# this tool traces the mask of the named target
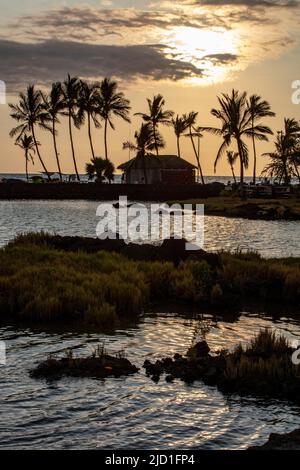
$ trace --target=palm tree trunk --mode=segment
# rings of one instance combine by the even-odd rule
[[[26,161],[25,165],[26,177],[27,182],[29,181],[28,170],[28,151],[26,148],[25,153],[25,163]]]
[[[253,178],[253,183],[255,186],[256,182],[256,175],[257,161],[257,157],[255,141],[254,134],[252,137],[253,149],[254,161]],[[252,117],[252,128],[254,128],[254,120]]]
[[[89,112],[87,113],[88,115],[88,132],[90,144],[92,154],[92,158],[93,160],[95,159],[95,155],[93,145],[91,131],[91,117]]]
[[[296,163],[294,163],[295,172],[299,181],[300,184],[300,174]]]
[[[105,159],[108,160],[108,153],[107,136],[108,125],[108,121],[106,118],[105,120],[104,137],[105,153]]]
[[[76,176],[78,181],[80,181],[79,173],[78,172],[76,160],[75,155],[74,145],[73,141],[72,128],[72,119],[70,109],[69,111],[69,115],[68,119],[69,123],[69,131],[71,146],[72,152],[72,156],[75,170]]]
[[[231,169],[234,181],[235,185],[236,183],[236,179],[234,169],[232,163],[231,165]]]
[[[180,143],[180,138],[181,137],[177,136],[177,149],[178,157],[181,158]]]
[[[240,163],[240,194],[241,198],[244,198],[244,158],[243,149],[241,143],[239,139],[237,139],[237,144],[239,153]]]
[[[284,156],[283,160],[284,166],[284,181],[287,186],[289,183],[289,177],[288,173],[287,164],[288,164],[287,157]]]
[[[156,124],[153,123],[153,131],[154,135],[155,147],[157,156],[159,156],[159,153],[157,141],[156,128]]]
[[[46,173],[48,180],[51,181],[50,175],[44,163],[40,153],[38,145],[35,134],[34,128],[33,124],[31,127],[31,131],[34,141],[34,142],[36,149],[37,154],[41,164],[43,168],[45,173]]]
[[[59,157],[56,140],[56,132],[55,125],[55,121],[53,118],[52,125],[52,131],[53,141],[55,153],[58,169],[59,174],[60,178],[61,183],[62,181],[62,174],[60,164]]]
[[[148,184],[148,179],[146,166],[145,161],[145,155],[143,155],[143,168],[144,174],[145,184]]]
[[[192,134],[192,128],[190,128],[190,136],[194,152],[196,157],[198,168],[200,172],[202,184],[205,185],[205,183],[201,166],[199,157],[194,141]]]

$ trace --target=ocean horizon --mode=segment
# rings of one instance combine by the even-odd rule
[[[216,175],[207,175],[209,176],[204,175],[205,183],[211,183],[216,182],[226,184],[234,181],[232,176],[220,175],[222,176]],[[18,179],[26,181],[26,173],[0,173],[0,178],[6,178]],[[122,179],[121,181],[122,175],[120,174],[116,174],[113,183],[116,184],[122,184]],[[249,183],[252,182],[253,178],[252,176],[245,176],[244,179],[245,183]],[[86,174],[80,174],[80,178],[81,178],[83,182],[88,181],[88,178]],[[37,176],[41,176],[43,172],[29,173],[29,177]],[[262,182],[264,178],[262,177],[257,177],[257,182]],[[73,175],[73,173],[64,173],[65,176]],[[236,180],[239,181],[239,177],[237,175]],[[200,182],[199,178],[196,179]]]

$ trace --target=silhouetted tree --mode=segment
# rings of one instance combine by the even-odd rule
[[[285,184],[289,184],[291,180],[292,176],[296,175],[298,178],[299,173],[298,168],[300,157],[300,127],[298,122],[294,119],[285,118],[284,123],[284,131],[278,132],[275,144],[275,151],[263,154],[264,156],[268,156],[271,160],[269,164],[267,164],[262,173],[265,174],[280,181],[284,180]]]
[[[241,187],[240,191],[243,198],[244,194],[244,169],[248,167],[248,147],[244,141],[244,137],[252,138],[259,140],[268,141],[267,135],[272,133],[271,128],[258,124],[253,126],[251,114],[247,104],[247,92],[241,93],[233,89],[231,95],[223,94],[218,98],[220,109],[213,109],[211,114],[221,121],[221,128],[216,128],[210,127],[204,129],[223,138],[223,142],[218,151],[215,163],[215,166],[227,148],[231,146],[233,138],[236,141],[240,163],[240,183]]]
[[[172,118],[171,122],[173,127],[177,142],[177,149],[178,157],[181,157],[180,144],[180,139],[181,137],[187,129],[188,127],[188,123],[185,115],[181,116],[177,115],[176,118]]]
[[[67,80],[63,82],[62,87],[62,92],[65,112],[62,113],[68,117],[69,132],[72,154],[73,161],[76,175],[78,181],[80,181],[80,177],[78,171],[77,164],[75,156],[75,152],[74,145],[72,129],[72,122],[78,129],[80,126],[80,121],[76,113],[78,102],[80,86],[80,80],[76,77],[71,77],[69,74]]]
[[[20,138],[16,140],[15,145],[19,146],[24,152],[25,162],[25,167],[26,177],[27,181],[29,181],[28,170],[28,164],[31,159],[32,164],[34,164],[33,154],[37,153],[36,152],[35,148],[35,144],[32,136],[30,135],[25,134],[20,137]]]
[[[42,95],[39,91],[35,89],[34,85],[29,85],[27,88],[26,93],[19,93],[19,104],[9,104],[10,109],[12,110],[11,117],[17,121],[19,125],[11,130],[10,135],[12,137],[17,137],[16,141],[20,141],[21,137],[28,133],[32,136],[39,160],[49,180],[51,179],[48,171],[41,156],[35,132],[35,127],[38,126],[43,129],[50,130],[49,126],[46,124],[49,122],[49,118],[43,107]]]
[[[194,137],[198,136],[200,132],[200,128],[197,128],[197,132],[195,132],[197,117],[198,117],[198,113],[193,111],[186,116],[186,120],[188,125],[188,131],[187,136],[190,138],[195,155],[199,172],[201,177],[201,181],[204,186],[205,182],[202,169],[202,168],[200,160],[200,155],[199,155],[194,141]]]
[[[112,80],[106,77],[100,84],[100,94],[99,101],[98,112],[100,116],[104,121],[104,138],[105,154],[105,158],[108,159],[108,148],[107,141],[108,123],[112,129],[116,129],[113,123],[113,117],[119,117],[126,121],[126,122],[130,123],[129,112],[131,108],[129,100],[126,99],[123,93],[118,92],[118,86],[117,82]]]
[[[94,148],[92,139],[91,124],[92,120],[94,125],[97,129],[101,127],[100,123],[97,117],[97,115],[99,104],[99,94],[100,86],[95,83],[90,84],[81,80],[80,83],[80,88],[78,100],[78,117],[80,124],[84,124],[86,115],[87,117],[88,131],[88,135],[92,154],[92,158],[95,158]]]
[[[250,112],[251,118],[251,124],[254,129],[255,123],[266,117],[271,117],[275,116],[275,113],[271,111],[271,107],[269,103],[261,98],[260,96],[256,95],[252,95],[249,99],[247,105]],[[256,178],[257,158],[255,138],[253,134],[252,138],[253,150],[254,159],[253,176],[253,184],[256,184]]]
[[[99,157],[91,158],[91,162],[86,164],[86,172],[90,180],[95,176],[98,183],[102,183],[106,178],[109,182],[113,181],[115,168],[112,162],[106,159]]]
[[[56,139],[57,132],[56,128],[56,124],[60,122],[58,118],[64,107],[61,84],[58,82],[53,83],[49,94],[42,93],[43,103],[43,108],[48,115],[47,119],[51,124],[50,131],[52,135],[55,154],[60,180],[62,182],[62,175]]]
[[[234,181],[235,185],[236,183],[236,178],[234,170],[234,165],[236,162],[239,156],[238,152],[228,151],[227,152],[227,161],[231,169],[232,174]],[[215,170],[216,172],[216,168],[215,166]]]
[[[158,94],[159,95],[154,96],[152,100],[148,98],[147,100],[148,104],[149,112],[148,114],[144,113],[136,113],[135,115],[141,116],[143,120],[147,123],[151,124],[155,141],[155,148],[157,156],[159,155],[158,134],[157,136],[158,130],[158,124],[167,125],[171,125],[171,119],[174,115],[173,111],[168,110],[164,111],[165,101],[162,95]]]
[[[144,163],[145,156],[150,155],[152,150],[156,150],[158,148],[164,148],[165,143],[162,137],[159,132],[154,132],[153,126],[149,123],[142,123],[140,130],[135,132],[134,139],[135,137],[135,143],[129,142],[128,141],[123,143],[123,149],[128,149],[133,150],[137,152],[137,158],[142,158]],[[144,164],[144,172],[145,182],[147,185],[147,174],[146,169]]]

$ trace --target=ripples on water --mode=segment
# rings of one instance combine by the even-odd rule
[[[177,352],[184,353],[192,340],[197,320],[171,315],[146,315],[137,326],[113,334],[81,333],[57,333],[33,332],[29,329],[0,328],[0,337],[7,342],[7,367],[0,366],[2,387],[1,394],[2,407],[0,418],[0,448],[11,449],[37,448],[78,449],[98,448],[117,449],[177,449],[181,448],[210,449],[237,449],[265,441],[271,432],[286,432],[300,426],[300,407],[276,400],[264,400],[234,396],[226,397],[215,389],[198,382],[188,386],[179,381],[170,384],[162,380],[157,385],[146,377],[143,369],[136,375],[125,378],[101,380],[81,379],[64,379],[52,382],[30,379],[28,371],[51,352],[59,354],[66,348],[76,348],[76,354],[90,353],[95,345],[103,341],[108,349],[113,352],[124,348],[129,359],[141,367],[146,357],[150,359]],[[230,348],[239,341],[245,342],[262,327],[273,326],[293,340],[300,336],[300,323],[283,318],[275,323],[271,319],[250,315],[244,315],[234,323],[222,321],[215,322],[207,338],[213,351],[223,347]]]
[[[96,217],[96,210],[99,202],[93,201],[0,201],[0,246],[4,245],[16,235],[23,232],[44,230],[62,235],[96,236],[96,226],[99,221]],[[206,216],[205,221],[205,249],[210,250],[218,250],[222,249],[231,250],[240,249],[257,251],[267,257],[300,256],[300,222],[274,221],[256,221],[244,219],[227,218],[211,216]]]
[[[95,345],[103,341],[111,352],[126,349],[129,359],[141,367],[145,358],[152,358],[186,351],[193,337],[196,321],[173,315],[145,316],[137,326],[111,335],[91,333],[59,333],[34,332],[29,329],[0,328],[0,339],[6,340],[8,365],[0,368],[1,382],[0,448],[12,449],[27,448],[81,448],[169,449],[176,448],[223,449],[244,448],[267,439],[270,432],[284,432],[300,426],[300,408],[290,403],[234,396],[225,397],[214,388],[198,383],[186,385],[179,381],[169,384],[162,380],[158,385],[145,377],[143,369],[135,376],[104,381],[84,379],[64,379],[57,382],[37,381],[30,378],[27,371],[52,352],[60,354],[66,348],[76,348],[79,355],[90,352]],[[42,230],[67,235],[95,236],[97,201],[0,201],[0,247],[4,245],[18,233]],[[205,228],[205,248],[210,250],[239,248],[256,250],[266,256],[300,256],[300,224],[296,222],[272,222],[206,217]],[[271,319],[245,315],[234,323],[220,321],[214,325],[208,336],[209,343],[214,350],[235,345],[239,340],[246,341],[262,327],[272,325],[294,340],[300,336],[300,324],[284,318],[274,324]]]

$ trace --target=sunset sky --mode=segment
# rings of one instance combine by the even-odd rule
[[[210,115],[210,110],[218,105],[216,96],[233,88],[259,94],[270,103],[277,116],[266,121],[274,131],[281,130],[284,116],[300,119],[300,107],[292,104],[292,82],[300,79],[300,2],[296,0],[182,0],[178,1],[116,0],[57,1],[43,0],[0,0],[0,79],[7,83],[7,102],[15,102],[17,93],[25,88],[28,83],[35,83],[43,88],[58,80],[63,80],[68,73],[92,80],[99,80],[105,76],[115,77],[120,82],[120,88],[131,101],[132,113],[146,110],[146,98],[161,92],[166,100],[166,107],[180,114],[193,110],[199,112],[199,126],[218,125],[218,121]],[[14,124],[5,105],[0,105],[0,172],[24,172],[24,164],[22,152],[7,135]],[[116,119],[116,131],[110,131],[109,137],[110,157],[117,166],[128,159],[128,151],[122,151],[122,142],[133,137],[134,132],[140,125],[140,118],[133,116],[131,126]],[[202,150],[201,156],[205,175],[212,175],[216,150],[221,141],[216,137],[207,135],[201,140]],[[58,143],[64,172],[74,172],[66,125],[63,119],[59,130]],[[90,157],[86,128],[75,132],[76,153],[81,173]],[[56,171],[54,154],[49,134],[39,131],[42,152],[49,170]],[[176,154],[176,141],[170,128],[160,128],[167,141],[166,154]],[[93,134],[97,155],[103,156],[103,130],[95,130]],[[193,162],[194,157],[189,139],[182,138],[182,156]],[[230,175],[225,159],[219,164],[218,175]],[[259,154],[272,149],[272,141],[268,144],[258,144]],[[259,172],[263,167],[267,158],[263,157],[259,159]],[[37,161],[33,171],[41,170]],[[247,174],[252,172],[251,164]]]

